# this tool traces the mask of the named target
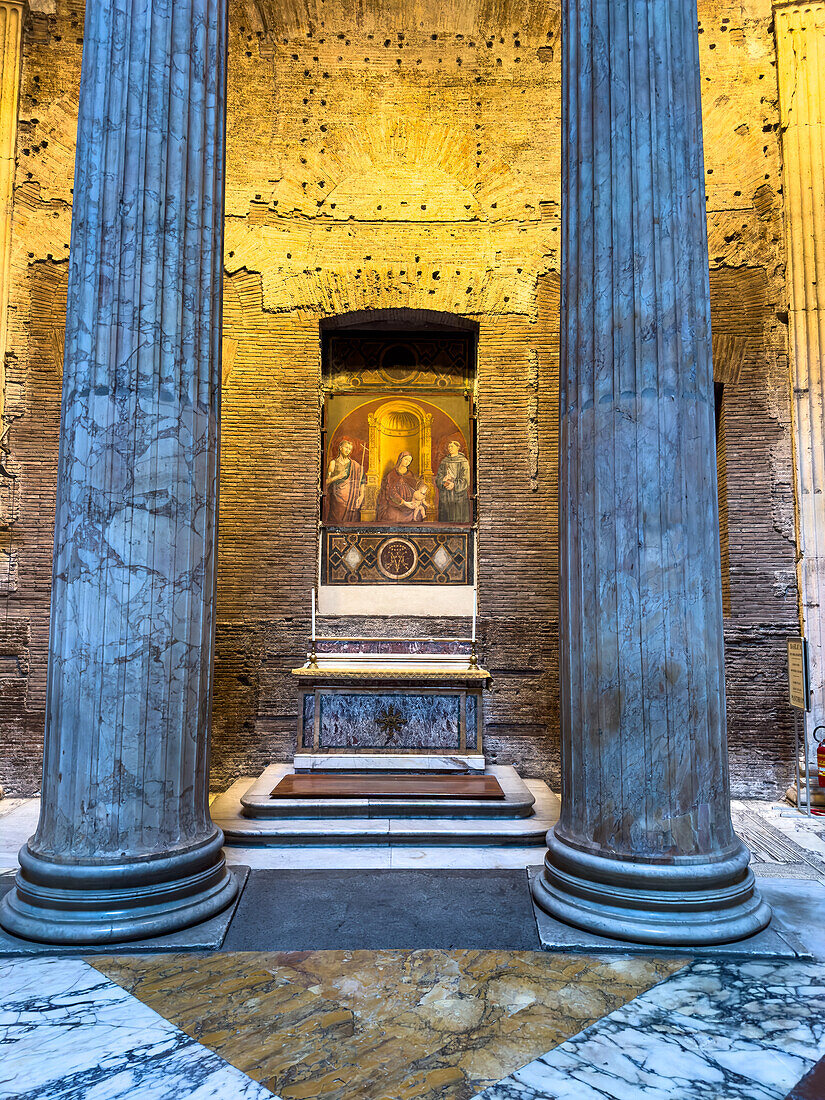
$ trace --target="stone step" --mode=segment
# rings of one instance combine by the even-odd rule
[[[249,818],[279,817],[318,818],[357,817],[427,817],[440,816],[457,818],[486,817],[527,817],[533,812],[534,798],[513,767],[492,765],[482,774],[497,780],[504,797],[493,800],[488,798],[453,798],[441,800],[437,798],[417,797],[412,793],[404,797],[370,797],[352,798],[318,797],[314,799],[296,798],[271,798],[271,792],[283,778],[296,774],[291,764],[275,764],[269,766],[257,780],[253,780],[240,799],[243,815]]]
[[[225,793],[214,800],[211,809],[213,819],[224,831],[227,845],[239,847],[274,846],[406,845],[427,846],[544,846],[546,833],[558,819],[559,799],[543,782],[534,780],[522,781],[532,802],[526,816],[506,818],[433,814],[431,805],[429,816],[390,813],[386,807],[369,806],[358,816],[330,816],[327,806],[315,816],[292,816],[249,818],[240,801],[249,788],[260,781],[247,776],[239,780]]]

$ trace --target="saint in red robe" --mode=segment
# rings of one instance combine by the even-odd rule
[[[382,483],[377,502],[376,518],[378,522],[387,523],[413,523],[413,509],[404,506],[403,502],[412,500],[416,480],[410,473],[401,473],[397,467],[387,472]]]

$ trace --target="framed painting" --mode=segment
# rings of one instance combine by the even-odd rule
[[[324,583],[471,583],[475,505],[474,400],[468,338],[398,338],[350,336],[331,340],[324,380],[324,428],[322,436],[322,572]]]
[[[471,525],[473,521],[473,476],[469,401],[461,394],[445,394],[436,400],[395,392],[363,402],[363,395],[336,394],[328,399],[323,491],[323,522],[329,526],[346,526],[378,523],[387,526],[447,525]]]

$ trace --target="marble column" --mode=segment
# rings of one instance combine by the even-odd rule
[[[781,4],[774,7],[783,163],[783,186],[789,302],[791,369],[795,433],[798,543],[799,547],[798,575],[802,625],[809,644],[811,712],[805,716],[810,757],[812,729],[825,723],[825,1]]]
[[[756,893],[747,850],[733,832],[729,810],[713,391],[696,0],[569,0],[563,5],[562,326],[560,405],[560,453],[562,810],[534,891],[537,903],[557,918],[598,934],[652,944],[707,944],[737,940],[766,926],[771,913]]]
[[[225,0],[87,0],[81,84],[63,387],[42,808],[37,832],[21,851],[16,887],[4,900],[0,922],[12,934],[46,942],[100,943],[160,934],[206,919],[228,905],[237,891],[222,857],[222,834],[211,822],[208,807],[208,736],[210,717],[218,487],[226,19]]]
[[[22,29],[25,7],[22,0],[0,0],[0,408],[5,408],[5,358],[7,338],[13,197],[19,103],[20,78],[22,59]]]

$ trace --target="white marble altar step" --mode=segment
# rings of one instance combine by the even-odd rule
[[[303,816],[250,818],[244,814],[241,800],[249,788],[261,781],[246,777],[236,781],[229,790],[215,799],[211,808],[213,820],[224,830],[227,845],[244,847],[263,846],[345,846],[359,845],[414,846],[418,849],[434,846],[450,846],[455,849],[468,846],[530,846],[543,848],[546,834],[559,818],[559,799],[543,782],[531,781],[528,796],[533,801],[527,817],[457,817],[433,812],[437,807],[429,806],[430,816],[390,815],[387,808],[380,810],[375,805],[360,807],[360,816],[332,817],[326,808],[315,816],[308,816],[306,806],[302,807]],[[498,778],[504,788],[506,781],[499,773]]]
[[[290,799],[286,798],[271,799],[270,793],[282,778],[295,772],[292,764],[272,764],[249,787],[241,797],[242,813],[249,818],[274,817],[284,818],[419,817],[450,817],[456,819],[480,817],[527,817],[533,812],[534,797],[512,766],[491,766],[485,772],[497,779],[504,794],[504,800],[474,799],[439,799],[431,797],[307,798]]]
[[[299,752],[294,757],[294,768],[295,772],[308,771],[363,770],[424,771],[484,771],[487,764],[482,754],[460,754],[438,755],[433,754],[341,753],[321,753]]]

